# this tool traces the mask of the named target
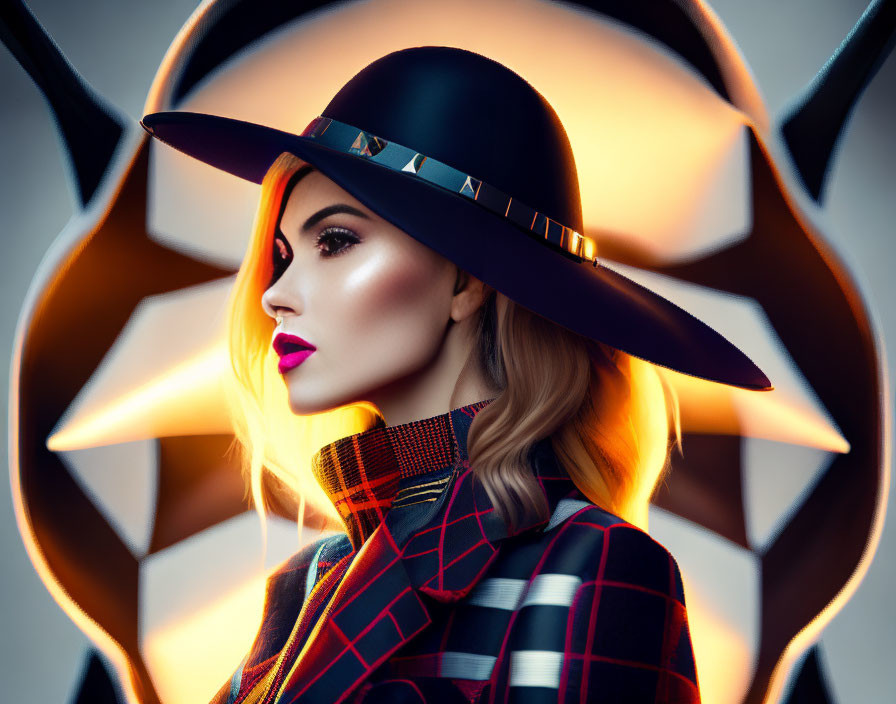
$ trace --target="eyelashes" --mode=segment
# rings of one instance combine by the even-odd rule
[[[360,237],[351,230],[343,227],[334,226],[323,229],[315,238],[315,247],[319,252],[321,258],[331,258],[342,254],[361,241]],[[293,251],[285,236],[278,229],[274,236],[272,248],[272,275],[267,287],[268,288],[279,279],[288,267],[293,257]]]
[[[321,257],[330,257],[337,256],[351,248],[354,245],[360,242],[360,238],[352,231],[345,227],[326,227],[319,235],[316,242],[316,246],[321,253]],[[342,245],[334,249],[329,248],[325,249],[320,248],[324,243],[341,242]]]

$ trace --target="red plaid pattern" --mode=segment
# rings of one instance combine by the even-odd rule
[[[461,451],[456,442],[450,414],[446,414],[395,426],[379,426],[338,440],[322,448],[312,457],[312,471],[319,484],[327,494],[342,518],[352,544],[357,550],[382,521],[398,492],[400,479],[412,478],[454,465],[460,458]],[[481,401],[459,409],[471,418],[489,402]]]
[[[449,481],[436,499],[392,507],[357,551],[344,535],[327,538],[301,551],[270,579],[263,625],[247,659],[216,697],[216,704],[285,702],[373,704],[384,701],[455,704],[615,702],[698,704],[699,696],[680,575],[672,555],[644,532],[591,504],[573,485],[546,440],[537,443],[529,458],[552,511],[552,520],[522,527],[510,536],[464,458],[456,468],[445,468]],[[449,414],[457,448],[465,453],[465,434],[472,416],[460,409]],[[415,490],[413,478],[403,480],[402,489]],[[321,566],[335,563],[328,573]]]

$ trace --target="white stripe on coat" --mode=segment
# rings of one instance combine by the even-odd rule
[[[496,660],[496,656],[491,656],[459,652],[446,651],[442,653],[440,677],[475,680],[489,680]]]
[[[543,573],[535,576],[531,583],[520,608],[531,605],[552,605],[569,607],[572,603],[575,594],[582,581],[580,576],[555,573]]]
[[[467,604],[499,609],[512,610],[517,610],[528,580],[496,577],[485,579],[479,582],[467,598]]]
[[[543,687],[559,689],[564,654],[561,652],[537,650],[521,650],[511,652],[510,677],[509,686],[530,687]]]

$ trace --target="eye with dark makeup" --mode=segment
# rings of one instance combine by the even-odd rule
[[[320,252],[322,257],[333,257],[343,253],[360,242],[360,238],[352,231],[346,228],[333,226],[324,229],[317,238],[316,245]]]
[[[321,258],[330,258],[340,255],[361,241],[360,237],[351,230],[343,227],[332,226],[326,228],[320,232],[315,241],[315,247],[319,250]],[[272,247],[272,276],[266,288],[270,288],[285,272],[293,258],[293,251],[285,236],[279,230],[274,236]]]

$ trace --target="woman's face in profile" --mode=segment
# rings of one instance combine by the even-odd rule
[[[303,415],[325,411],[353,402],[369,401],[379,406],[377,399],[413,383],[434,361],[442,345],[448,323],[457,270],[454,264],[370,211],[346,191],[314,169],[302,177],[288,195],[280,226],[275,232],[272,253],[274,269],[272,283],[261,298],[266,314],[283,318],[273,337],[292,412]],[[284,334],[295,336],[314,347],[310,354],[286,343]]]

